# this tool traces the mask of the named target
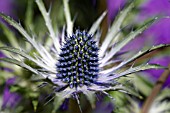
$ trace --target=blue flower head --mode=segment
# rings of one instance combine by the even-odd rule
[[[74,88],[81,87],[84,85],[88,86],[92,83],[95,83],[96,80],[98,75],[99,69],[99,65],[98,60],[99,62],[98,53],[98,48],[95,41],[91,38],[94,38],[86,32],[80,32],[78,29],[75,34],[66,39],[66,41],[61,49],[61,53],[58,55],[60,56],[57,64],[57,68],[58,72],[57,74],[57,78],[68,84],[65,86],[69,86],[70,88]]]

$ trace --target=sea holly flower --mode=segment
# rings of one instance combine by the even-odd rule
[[[123,9],[113,23],[104,40],[103,43],[100,43],[100,35],[99,26],[102,20],[107,13],[105,12],[101,15],[88,31],[77,30],[73,32],[74,25],[70,15],[68,2],[67,0],[63,0],[65,14],[66,20],[66,34],[63,26],[63,33],[55,32],[51,22],[50,13],[46,11],[42,0],[36,0],[39,9],[45,21],[45,24],[49,32],[49,35],[52,41],[50,46],[41,43],[37,41],[34,34],[30,35],[21,25],[9,17],[1,13],[1,17],[5,20],[20,32],[23,36],[32,46],[36,52],[32,53],[26,52],[29,51],[22,48],[6,47],[1,47],[0,49],[16,54],[24,58],[20,61],[19,58],[4,58],[0,59],[0,60],[15,64],[27,69],[37,75],[39,75],[44,79],[40,79],[45,82],[41,85],[44,86],[48,84],[52,85],[54,94],[56,98],[55,103],[55,109],[59,109],[58,108],[66,98],[75,98],[80,108],[79,94],[84,94],[90,102],[93,108],[95,104],[95,97],[96,93],[103,93],[113,100],[113,97],[109,95],[108,91],[120,91],[132,93],[131,89],[127,89],[123,84],[119,83],[119,78],[123,77],[130,74],[149,69],[165,68],[159,65],[144,63],[145,64],[131,65],[129,68],[129,64],[133,62],[144,55],[157,49],[169,46],[170,45],[160,45],[154,46],[149,49],[141,51],[137,53],[129,58],[123,59],[120,57],[122,53],[121,50],[123,47],[150,26],[154,21],[158,19],[157,17],[152,18],[146,22],[136,30],[131,32],[127,35],[125,39],[121,40],[120,36],[122,24],[125,19],[128,15],[134,6],[131,2],[127,7]],[[30,61],[34,66],[27,62]]]

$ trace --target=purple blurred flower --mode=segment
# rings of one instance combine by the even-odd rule
[[[106,113],[111,113],[113,111],[114,107],[112,103],[108,102],[104,102],[104,98],[103,97],[105,96],[100,95],[96,96],[98,97],[99,101],[96,102],[96,107],[93,112],[94,113],[103,113],[103,111]]]
[[[6,56],[4,54],[0,52],[0,58],[1,58]]]
[[[170,16],[170,2],[167,0],[149,0],[149,1],[144,3],[141,7],[141,11],[139,16],[140,20],[150,18],[148,17],[152,17],[156,15]],[[170,33],[169,31],[170,27],[170,19],[168,18],[164,18],[162,19],[148,29],[145,33],[146,36],[149,36],[154,39],[153,42],[154,44],[169,43],[170,43],[170,37],[169,39]]]
[[[144,45],[148,44],[149,41],[150,46],[153,45],[161,44],[165,44],[170,43],[170,19],[168,18],[163,18],[153,25],[147,30],[138,38],[128,44],[128,46],[126,46],[125,50],[134,48],[140,48]],[[140,11],[138,16],[136,20],[137,23],[144,21],[144,20],[157,15],[161,15],[167,17],[165,16],[170,16],[170,1],[166,0],[146,0],[140,7]],[[115,12],[117,12],[120,7],[124,4],[126,0],[114,0],[116,1],[111,0],[107,0],[108,2],[109,19],[113,19]],[[164,66],[168,66],[169,63],[170,65],[170,56],[160,58],[151,60],[151,63],[157,63]],[[152,79],[156,79],[160,76],[163,71],[164,70],[152,70],[148,71],[152,78]],[[167,86],[169,82],[170,85],[170,77],[169,77],[166,83],[166,87]]]
[[[12,9],[15,9],[15,5],[14,0],[0,0],[0,12],[5,13],[3,14],[9,15],[9,16],[14,18],[15,16],[14,11],[16,11]],[[1,17],[0,20],[1,21],[5,23],[6,23]]]
[[[93,112],[96,113],[103,113],[103,111],[106,113],[111,113],[113,110],[113,105],[111,103],[107,103],[99,102],[96,104],[97,108],[96,106],[97,109]]]
[[[13,12],[12,7],[13,9],[14,3],[13,5],[13,0],[0,0],[0,12],[2,12],[10,16],[12,16]]]
[[[3,93],[3,100],[2,109],[9,108],[13,108],[20,102],[21,98],[21,97],[18,93],[12,92],[10,90],[10,86],[12,86],[15,82],[16,78],[11,78],[7,80],[5,86]]]
[[[169,11],[170,7],[170,1],[168,0],[148,0],[143,4],[141,6],[141,18],[147,18],[151,16],[159,14],[166,15],[170,15],[170,9]]]
[[[124,5],[126,0],[107,0],[108,14],[108,19],[110,20],[108,20],[110,24],[110,21],[114,19],[114,18],[120,10],[120,8],[121,10]]]

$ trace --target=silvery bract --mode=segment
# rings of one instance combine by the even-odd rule
[[[123,40],[120,39],[120,35],[122,31],[121,27],[123,22],[127,17],[129,13],[135,5],[131,3],[121,11],[113,23],[106,35],[103,42],[100,44],[100,39],[101,33],[99,28],[102,21],[106,14],[106,11],[101,15],[88,31],[83,31],[77,30],[73,32],[74,23],[73,22],[70,15],[69,8],[67,0],[63,0],[65,14],[66,20],[66,35],[65,32],[65,27],[63,27],[63,33],[55,32],[55,31],[52,25],[49,12],[47,12],[42,1],[43,0],[36,0],[39,9],[45,21],[44,25],[45,24],[48,30],[51,42],[50,48],[48,43],[41,44],[37,39],[36,35],[32,34],[31,35],[24,29],[20,23],[18,23],[9,17],[1,13],[1,17],[20,32],[26,40],[36,51],[32,54],[29,53],[30,50],[25,50],[22,48],[5,47],[1,47],[0,49],[14,53],[15,57],[1,58],[0,60],[12,63],[20,66],[32,72],[37,75],[41,76],[44,80],[45,84],[51,84],[53,87],[56,99],[55,109],[57,109],[62,103],[66,98],[75,98],[79,105],[79,94],[84,94],[90,102],[93,108],[95,104],[96,93],[103,93],[113,100],[113,97],[106,91],[117,91],[130,92],[131,89],[126,89],[122,84],[118,82],[118,79],[126,75],[153,68],[165,68],[155,64],[149,64],[147,63],[135,66],[130,67],[126,64],[133,64],[134,61],[144,55],[157,49],[165,47],[170,45],[158,45],[146,50],[140,51],[128,58],[124,59],[119,58],[120,50],[127,44],[135,38],[151,25],[157,18],[157,17],[150,19],[137,29],[135,31],[131,31]],[[26,59],[34,63],[36,66],[33,67],[25,62]],[[14,43],[13,45],[17,47],[18,44]],[[15,56],[15,54],[16,54],[22,57]]]

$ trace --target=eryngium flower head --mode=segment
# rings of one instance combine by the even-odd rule
[[[69,37],[61,48],[61,54],[60,52],[59,57],[60,55],[57,65],[58,74],[57,72],[57,78],[62,80],[63,82],[67,83],[70,88],[73,88],[82,87],[83,85],[90,86],[90,84],[95,83],[96,80],[98,75],[99,69],[99,65],[98,60],[99,62],[98,53],[98,48],[95,41],[91,38],[93,38],[92,35],[87,34],[87,32],[83,31],[85,32],[76,31],[76,33]]]
[[[121,26],[124,20],[132,9],[134,5],[132,3],[125,8],[118,16],[115,20],[107,33],[103,43],[99,44],[101,34],[99,30],[99,26],[102,20],[106,14],[106,12],[103,13],[92,26],[89,31],[81,31],[77,30],[74,34],[73,31],[73,23],[70,16],[67,0],[63,0],[65,12],[66,22],[67,28],[66,30],[67,34],[66,36],[64,29],[62,33],[54,32],[49,14],[46,10],[42,1],[40,0],[35,0],[44,18],[46,26],[49,32],[52,43],[49,49],[49,42],[48,45],[44,45],[36,41],[34,35],[31,36],[20,24],[13,20],[9,17],[1,13],[1,17],[3,18],[20,32],[24,37],[32,46],[36,51],[33,55],[25,52],[26,50],[19,48],[19,49],[11,47],[1,47],[0,49],[15,53],[23,57],[23,58],[20,62],[20,56],[17,60],[17,56],[12,58],[5,58],[1,59],[1,60],[15,64],[27,69],[35,74],[39,75],[44,78],[45,84],[51,84],[53,87],[55,95],[57,99],[55,108],[58,108],[66,98],[75,97],[79,104],[78,94],[83,93],[91,103],[92,107],[94,107],[95,101],[95,94],[99,92],[105,94],[112,99],[112,98],[107,91],[124,91],[122,92],[130,91],[130,89],[126,88],[120,83],[117,81],[120,77],[148,69],[155,68],[164,68],[158,65],[152,64],[145,63],[147,64],[132,65],[130,68],[127,64],[131,63],[142,56],[148,53],[157,49],[162,48],[170,45],[159,45],[143,51],[140,51],[134,55],[129,58],[123,59],[120,58],[120,55],[124,53],[119,51],[128,43],[138,35],[140,34],[158,18],[153,18],[148,21],[134,31],[129,33],[124,40],[121,40]],[[32,62],[37,66],[33,66],[24,61],[28,60]]]

